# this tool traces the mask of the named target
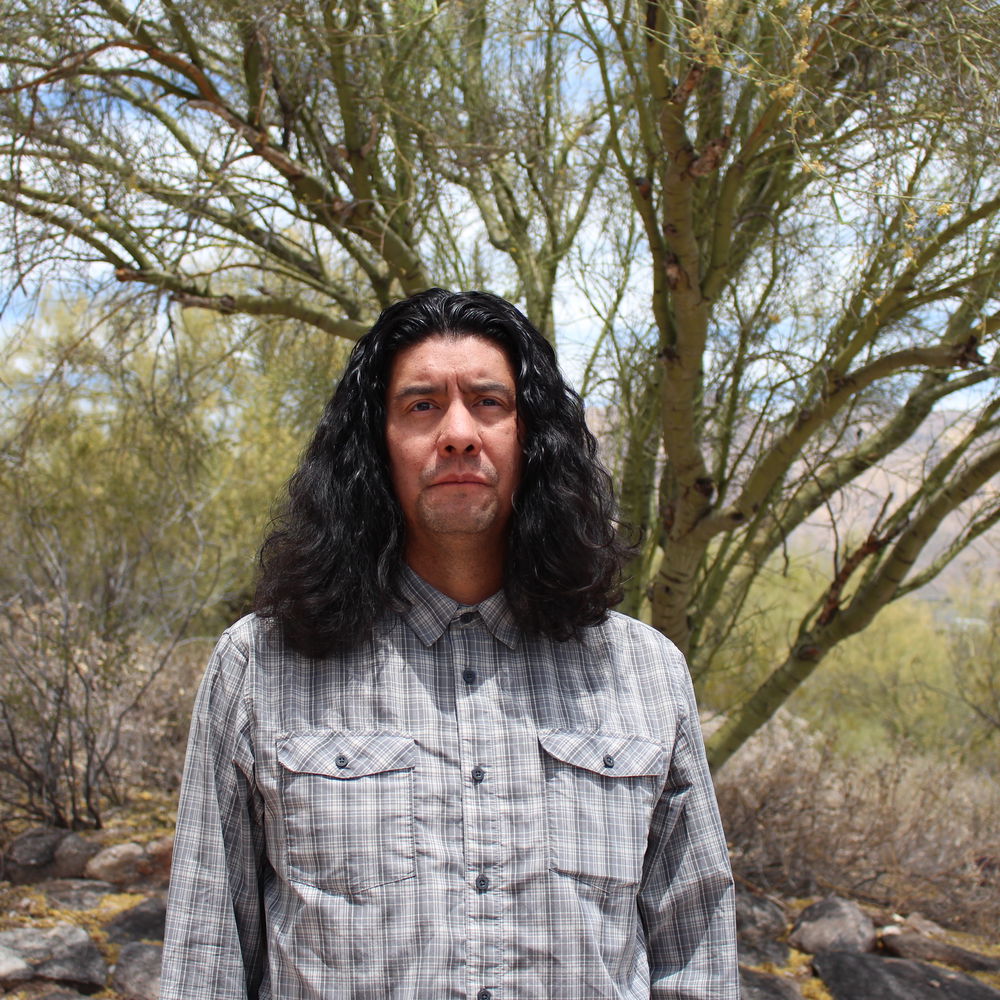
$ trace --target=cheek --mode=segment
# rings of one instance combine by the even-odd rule
[[[422,463],[420,459],[420,450],[411,442],[390,442],[389,457],[389,470],[392,483],[399,493],[406,491],[407,484],[412,489],[414,484],[418,481],[422,468]]]

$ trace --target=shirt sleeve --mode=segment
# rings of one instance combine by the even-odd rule
[[[665,788],[653,816],[638,904],[646,934],[651,974],[651,1000],[739,1000],[740,993],[736,946],[735,895],[727,848],[705,753],[693,691],[686,667],[682,664],[684,700]]]
[[[266,956],[262,935],[262,884],[265,865],[262,803],[254,782],[254,761],[250,731],[251,716],[245,694],[247,655],[226,633],[216,647],[196,698],[182,782],[169,890],[160,1000],[257,1000],[266,971]]]

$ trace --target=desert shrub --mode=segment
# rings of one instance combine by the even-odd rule
[[[993,932],[1000,921],[1000,882],[996,863],[1000,855],[1000,789],[995,781],[958,763],[915,756],[902,747],[884,755],[849,756],[835,750],[835,740],[822,741],[812,736],[798,720],[782,714],[747,744],[717,775],[717,790],[737,876],[768,890],[793,897],[839,892],[903,912],[918,910],[940,922],[970,930]]]
[[[193,701],[213,644],[211,640],[191,640],[179,644],[170,655],[163,671],[159,673],[144,696],[128,716],[125,723],[125,737],[132,760],[133,782],[143,787],[172,792],[179,787],[190,724]]]
[[[85,607],[67,601],[11,599],[0,608],[0,797],[7,819],[21,818],[74,829],[100,826],[103,806],[120,802],[127,786],[135,779],[142,757],[140,743],[148,738],[148,726],[137,725],[136,710],[167,663],[172,644],[156,645],[122,631],[108,630],[102,636]]]

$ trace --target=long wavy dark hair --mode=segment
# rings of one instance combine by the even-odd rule
[[[611,479],[597,459],[597,443],[585,424],[582,400],[562,379],[552,347],[511,303],[480,291],[459,293],[433,288],[388,307],[355,348],[299,466],[289,482],[287,496],[260,551],[255,611],[280,623],[286,643],[303,654],[318,657],[355,644],[368,636],[378,615],[396,599],[404,546],[404,520],[391,486],[385,438],[385,396],[394,357],[402,349],[433,335],[482,337],[503,347],[515,372],[518,415],[524,429],[522,480],[516,492],[504,572],[504,591],[515,619],[526,633],[564,640],[605,619],[607,610],[621,599],[620,572],[628,548],[617,532]]]

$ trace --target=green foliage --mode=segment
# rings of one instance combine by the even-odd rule
[[[787,709],[814,733],[822,733],[843,753],[861,758],[898,753],[903,750],[943,762],[958,761],[999,775],[996,742],[1000,734],[1000,619],[993,589],[974,579],[954,586],[947,603],[912,594],[883,608],[868,629],[841,642],[827,655],[823,670],[815,672],[787,701]],[[719,651],[704,688],[703,705],[723,709],[747,699],[767,675],[775,649],[792,642],[799,623],[822,598],[828,572],[821,557],[792,551],[785,560],[767,565],[748,596],[739,625]]]
[[[187,312],[182,330],[161,329],[162,318],[124,311],[90,328],[86,308],[54,305],[9,343],[1,373],[8,390],[0,424],[4,461],[0,468],[0,695],[0,798],[15,814],[73,827],[100,825],[106,804],[119,801],[129,780],[136,778],[156,736],[174,724],[177,711],[161,702],[161,719],[144,721],[139,706],[154,690],[162,700],[162,676],[178,669],[177,644],[202,631],[217,632],[245,605],[252,586],[253,557],[266,513],[315,422],[346,354],[317,331],[303,335],[285,325],[251,331],[207,313]]]

